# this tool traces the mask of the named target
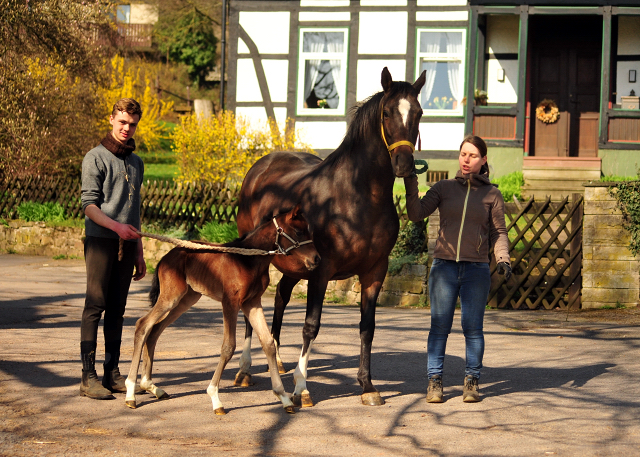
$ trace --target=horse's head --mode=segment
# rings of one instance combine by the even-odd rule
[[[418,100],[419,93],[425,82],[426,70],[421,74],[414,84],[403,82],[393,82],[390,73],[386,67],[382,70],[381,81],[384,94],[381,103],[381,134],[390,155],[394,174],[398,177],[405,177],[411,174],[414,168],[413,154],[419,133],[419,125],[422,114],[422,109]]]
[[[312,241],[308,223],[304,217],[298,204],[293,210],[275,217],[274,220],[278,229],[276,242],[278,249],[292,257],[295,262],[300,262],[307,270],[311,271],[319,265],[321,258]]]

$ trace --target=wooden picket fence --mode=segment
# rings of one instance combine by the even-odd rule
[[[492,284],[488,302],[491,307],[518,309],[576,309],[581,307],[581,291],[583,194],[574,194],[570,202],[568,195],[560,202],[552,202],[550,197],[543,201],[537,203],[533,197],[526,203],[516,201],[505,204],[505,213],[507,217],[513,275],[507,282],[502,275],[497,274],[493,254],[491,263]]]
[[[156,223],[170,225],[190,230],[196,227],[200,227],[210,221],[223,223],[236,222],[238,188],[231,189],[215,184],[195,184],[183,185],[167,181],[148,181],[141,187],[141,217],[143,224]],[[84,218],[80,200],[81,182],[79,178],[60,178],[36,176],[25,179],[6,180],[0,184],[0,218],[11,219],[18,218],[18,206],[24,202],[34,202],[38,203],[57,202],[64,208],[69,218]]]

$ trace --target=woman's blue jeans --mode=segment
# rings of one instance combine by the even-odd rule
[[[462,329],[465,338],[466,354],[466,362],[465,375],[480,376],[484,349],[483,319],[491,282],[489,263],[460,262],[438,259],[434,259],[428,278],[431,313],[431,326],[428,338],[428,376],[442,375],[447,339],[452,327],[455,308],[458,297],[460,296]]]

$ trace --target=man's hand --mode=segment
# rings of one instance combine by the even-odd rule
[[[509,264],[505,262],[499,262],[497,266],[497,272],[505,276],[505,280],[508,281],[510,278],[512,274],[512,270]]]
[[[125,240],[130,240],[142,238],[138,233],[137,229],[133,226],[129,224],[124,224],[114,221],[114,224],[112,230],[116,232],[119,236],[121,238]]]
[[[138,239],[141,237],[137,232],[137,228],[131,225],[120,223],[112,219],[105,214],[95,205],[88,205],[84,211],[85,213],[92,221],[101,226],[111,230],[118,234],[120,238],[127,240]]]
[[[137,249],[135,265],[135,270],[133,278],[134,281],[138,281],[145,277],[146,273],[146,264],[144,260],[143,250],[142,245],[142,241],[143,240],[139,239],[137,245]]]

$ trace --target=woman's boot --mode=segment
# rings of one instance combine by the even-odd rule
[[[82,341],[81,345],[82,371],[82,376],[80,390],[81,396],[86,396],[93,399],[98,399],[102,400],[115,398],[111,393],[111,392],[103,387],[98,378],[95,369],[95,355],[96,343],[91,341]]]

